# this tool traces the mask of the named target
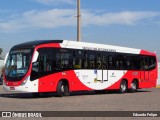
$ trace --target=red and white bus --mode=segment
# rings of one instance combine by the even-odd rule
[[[34,95],[39,95],[39,93],[56,92],[58,96],[62,96],[69,95],[70,92],[77,91],[89,91],[96,90],[94,91],[107,90],[118,90],[122,93],[129,91],[134,92],[138,89],[155,87],[156,85],[158,74],[158,68],[156,54],[154,53],[139,49],[135,49],[131,48],[100,44],[83,42],[79,42],[63,40],[42,40],[38,41],[33,41],[13,46],[10,51],[5,65],[4,78],[4,83],[3,87],[5,91],[26,92],[30,92]]]

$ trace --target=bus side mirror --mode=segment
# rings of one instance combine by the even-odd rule
[[[34,55],[33,56],[32,63],[36,62],[38,58],[39,54],[38,51],[35,51]]]

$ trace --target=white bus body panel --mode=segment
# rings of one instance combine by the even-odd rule
[[[33,81],[28,80],[25,85],[20,86],[22,85],[18,86],[9,86],[3,85],[3,88],[5,92],[23,92],[21,93],[30,92],[38,92],[38,79]],[[14,90],[11,89],[11,87],[14,87]]]
[[[63,48],[67,48],[80,49],[92,50],[103,51],[115,52],[128,53],[136,54],[140,54],[141,49],[137,49],[133,48],[123,47],[111,45],[107,45],[94,43],[82,42],[78,42],[78,43],[74,41],[72,41],[64,40],[62,44],[61,42],[60,46]]]
[[[98,72],[95,70],[75,70],[75,72],[80,81],[86,86],[92,89],[97,90],[102,90],[107,88],[111,86],[120,80],[124,75],[127,71],[123,70],[108,70],[108,73],[108,80],[102,80],[102,77],[101,80],[99,80],[97,79],[101,77],[97,77]],[[104,76],[107,75],[107,74],[106,72],[106,74],[103,74],[103,76],[107,77],[107,76]],[[103,70],[105,71],[107,72],[107,71],[107,70]],[[100,75],[102,73],[101,71]]]

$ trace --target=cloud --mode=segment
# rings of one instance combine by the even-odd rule
[[[9,19],[5,20],[7,19],[3,20],[1,17],[0,24],[0,31],[7,32],[13,32],[26,30],[41,29],[51,29],[61,27],[65,27],[76,26],[76,17],[74,17],[76,13],[75,10],[76,9],[53,9],[49,10],[33,10],[25,12],[21,14],[12,15],[8,17]],[[158,12],[154,12],[134,11],[136,12],[130,11],[125,11],[113,13],[104,13],[106,12],[101,13],[97,13],[92,11],[86,10],[82,10],[82,25],[85,27],[92,25],[100,26],[117,25],[125,25],[130,26],[135,25],[140,23],[138,22],[143,22],[149,20],[156,19],[156,17],[160,17],[160,13]]]
[[[34,10],[26,12],[22,13],[24,14],[19,15],[12,19],[4,22],[0,22],[0,31],[3,31],[8,32],[20,30],[27,29],[33,30],[34,29],[39,29],[43,28],[46,29],[59,27],[64,26],[75,26],[75,19],[74,17],[75,11],[74,11],[71,9],[55,9],[51,10],[43,11]]]
[[[5,9],[0,9],[0,14],[4,14],[12,12],[15,12],[13,10]]]
[[[66,4],[72,4],[70,5],[75,4],[76,0],[33,0],[36,2],[46,5],[53,5]]]
[[[160,16],[160,13],[158,12],[151,12],[135,11],[137,12],[129,11],[121,11],[123,12],[111,13],[106,13],[99,15],[93,14],[95,13],[88,12],[84,12],[84,16],[83,14],[84,20],[84,25],[91,25],[89,24],[102,26],[107,25],[117,24],[126,25],[134,25],[138,22],[139,22],[143,20],[147,20],[151,18],[153,18],[159,16]]]

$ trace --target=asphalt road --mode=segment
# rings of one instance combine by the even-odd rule
[[[31,94],[15,93],[4,93],[2,89],[2,86],[0,86],[0,111],[160,111],[160,88],[146,89],[139,90],[139,91],[135,93],[131,93],[121,94],[114,92],[108,93],[108,92],[101,94],[97,94],[94,92],[80,92],[72,93],[71,96],[67,97],[55,97],[55,94],[42,95],[40,98],[33,98]]]

